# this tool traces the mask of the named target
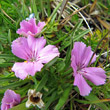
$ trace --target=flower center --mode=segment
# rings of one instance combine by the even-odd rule
[[[31,94],[30,99],[31,101],[35,103],[38,103],[40,100],[41,99],[37,96],[35,97],[32,95]]]
[[[40,57],[38,56],[36,56],[38,55],[34,52],[33,51],[29,59],[27,60],[30,62],[35,62],[39,61]]]
[[[36,61],[36,58],[34,57],[32,58],[28,61],[32,62]]]
[[[81,69],[77,71],[78,73],[79,74],[84,75],[85,73],[85,76],[87,72],[84,70]]]

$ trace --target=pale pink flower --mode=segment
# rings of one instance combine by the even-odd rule
[[[75,42],[74,45],[74,47],[71,54],[71,65],[74,71],[73,76],[75,77],[74,81],[74,85],[78,86],[80,93],[80,95],[84,96],[89,94],[92,89],[87,83],[85,79],[85,78],[89,80],[96,85],[101,85],[105,83],[106,77],[105,72],[102,68],[94,67],[87,67],[93,53],[93,50],[92,52],[90,45],[89,47],[85,47],[87,46],[83,43],[81,42]],[[96,55],[95,55],[92,60],[91,63],[93,63],[96,59]]]
[[[45,26],[45,22],[38,22],[38,25],[36,25],[36,23],[35,18],[32,18],[28,21],[24,20],[21,22],[20,23],[20,29],[17,30],[17,33],[26,37],[29,35],[34,36],[39,33],[40,33],[44,26]]]
[[[58,47],[57,49],[54,45],[50,45],[46,46],[45,47],[46,41],[43,37],[37,38],[31,37],[33,36],[28,36],[27,38],[23,37],[20,37],[13,41],[12,44],[12,53],[18,57],[25,60],[25,62],[16,62],[12,68],[12,71],[14,71],[17,78],[18,76],[20,79],[24,79],[29,75],[34,76],[36,72],[41,70],[41,69],[44,65],[42,64],[47,63],[51,60],[57,56],[59,56],[59,54]]]
[[[1,106],[1,110],[7,110],[19,104],[21,100],[20,95],[15,93],[14,91],[8,89],[5,93],[1,103],[2,103]]]

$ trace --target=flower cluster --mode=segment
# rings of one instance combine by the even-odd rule
[[[15,76],[23,80],[28,76],[30,75],[33,76],[37,73],[35,72],[41,71],[44,65],[60,54],[57,47],[53,45],[46,45],[46,40],[43,36],[38,38],[35,38],[36,35],[41,32],[41,31],[45,25],[45,22],[39,22],[37,26],[36,23],[35,18],[32,18],[28,20],[29,21],[23,20],[20,24],[20,29],[17,30],[17,33],[23,36],[21,36],[12,42],[12,47],[11,45],[12,51],[12,53],[18,57],[24,60],[24,62],[15,62],[15,63],[12,68],[12,71],[15,72]],[[90,81],[96,85],[101,85],[105,83],[106,79],[105,71],[101,68],[95,67],[88,67],[88,65],[93,54],[93,50],[92,52],[90,45],[88,48],[84,43],[80,42],[75,42],[74,44],[74,48],[72,49],[71,56],[71,67],[73,68],[74,84],[76,86],[78,86],[80,93],[80,95],[84,96],[89,95],[89,94],[92,89],[88,84],[87,85],[86,79]],[[5,93],[3,98],[2,101],[1,110],[7,110],[20,103],[21,101],[20,95],[15,93],[14,91],[8,89]],[[44,107],[44,103],[41,98],[42,98],[42,94],[39,92],[36,93],[36,91],[30,89],[28,92],[28,100],[26,103],[26,107],[28,107],[31,105],[35,106],[36,105],[40,108]],[[96,61],[96,56],[95,54],[92,60],[91,59],[91,64]]]
[[[25,62],[17,62],[13,65],[12,70],[14,73],[15,71],[15,76],[23,80],[29,75],[34,76],[36,72],[41,70],[45,63],[47,63],[57,56],[59,56],[59,52],[57,47],[53,45],[49,45],[45,46],[46,44],[46,40],[43,36],[39,38],[35,38],[36,35],[41,32],[41,31],[45,25],[45,22],[38,22],[38,25],[36,25],[35,17],[28,20],[29,21],[23,20],[20,24],[20,29],[17,30],[17,32],[20,36],[21,35],[23,36],[18,38],[12,42],[12,53],[18,57],[25,60],[23,61]],[[11,90],[7,90],[4,95],[4,99],[3,97],[2,102],[1,109],[3,110],[7,110],[20,103],[20,95],[15,93],[15,92]],[[29,106],[29,102],[30,102],[38,97],[40,99],[38,103],[34,102],[31,104],[36,105],[40,108],[44,105],[43,101],[41,100],[42,94],[39,92],[35,94],[35,91],[32,93],[36,95],[36,98],[33,94],[33,97],[29,95],[31,91],[28,92],[29,97],[28,98],[28,102],[27,100],[26,106]]]
[[[46,44],[46,39],[43,38],[45,37],[35,38],[34,36],[41,31],[45,24],[44,22],[39,22],[37,26],[36,27],[35,19],[33,18],[28,21],[23,20],[20,24],[20,29],[18,29],[17,33],[26,37],[20,37],[13,41],[12,44],[12,53],[18,57],[25,60],[24,62],[16,62],[12,68],[12,71],[14,71],[16,76],[23,80],[29,75],[34,76],[37,71],[40,71],[43,66],[44,63],[48,63],[51,60],[57,56],[59,56],[59,53],[58,48],[52,45],[49,45],[45,46]]]

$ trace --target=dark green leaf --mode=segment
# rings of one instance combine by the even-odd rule
[[[62,95],[59,100],[58,104],[56,105],[55,110],[61,110],[61,107],[64,105],[68,98],[71,90],[73,88],[71,87],[67,87],[69,88],[65,89]]]

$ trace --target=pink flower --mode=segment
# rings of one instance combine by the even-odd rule
[[[85,47],[87,46],[83,43],[81,42],[75,42],[74,45],[74,47],[71,54],[71,65],[74,71],[74,72],[73,76],[75,77],[74,81],[74,85],[78,86],[80,93],[80,95],[85,96],[85,95],[89,95],[89,94],[92,89],[87,83],[85,79],[85,78],[89,80],[96,85],[101,85],[105,83],[106,77],[105,72],[102,68],[94,67],[87,67],[93,53],[93,50],[92,52],[90,45],[89,47]],[[92,60],[91,63],[93,63],[96,59],[96,55],[95,55]]]
[[[19,104],[21,100],[20,95],[15,93],[14,91],[8,89],[5,93],[1,103],[2,103],[1,106],[1,110],[7,110]]]
[[[43,66],[44,63],[48,63],[51,60],[57,56],[59,56],[59,52],[57,48],[56,47],[52,45],[47,45],[49,46],[44,47],[46,43],[46,41],[43,37],[37,38],[31,37],[33,36],[28,36],[27,38],[23,37],[20,37],[12,42],[12,53],[18,57],[27,61],[23,62],[19,62],[15,63],[13,67],[12,66],[12,71],[14,71],[17,78],[18,76],[20,79],[24,79],[29,75],[34,76],[37,71],[40,71]]]
[[[23,20],[20,24],[20,29],[17,30],[17,33],[26,37],[29,35],[34,36],[39,33],[40,33],[44,26],[45,26],[45,22],[38,22],[38,25],[36,25],[35,18],[31,18],[29,21]]]

